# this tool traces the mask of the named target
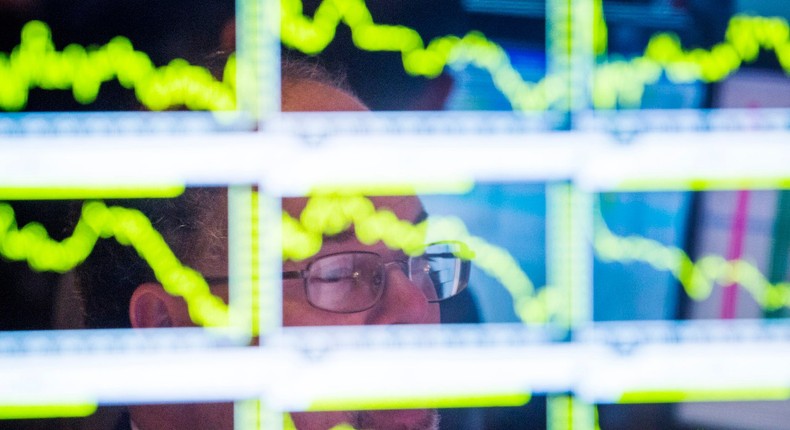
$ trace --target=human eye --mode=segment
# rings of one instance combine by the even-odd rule
[[[311,304],[322,309],[340,312],[354,312],[366,309],[373,305],[381,293],[384,282],[380,257],[374,254],[354,252],[327,256],[315,261],[310,268],[310,276],[307,283],[307,295]]]
[[[336,283],[349,282],[359,278],[360,275],[358,271],[351,267],[325,267],[320,270],[315,271],[311,277],[314,282],[329,283]]]
[[[380,271],[376,270],[376,263],[366,256],[352,255],[339,255],[331,256],[321,260],[319,265],[317,265],[311,269],[311,281],[314,283],[319,283],[327,285],[332,285],[337,288],[341,287],[345,287],[349,288],[361,285],[380,285],[383,281]]]
[[[370,285],[374,287],[379,287],[383,285],[384,283],[384,277],[381,271],[374,271],[368,276]]]

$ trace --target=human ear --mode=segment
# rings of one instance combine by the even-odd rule
[[[156,328],[186,326],[189,320],[186,304],[181,298],[172,296],[166,292],[160,284],[150,282],[139,285],[135,290],[131,298],[129,308],[129,316],[132,327],[137,328]]]

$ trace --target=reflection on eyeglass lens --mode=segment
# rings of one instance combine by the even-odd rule
[[[397,264],[414,284],[424,293],[428,302],[437,302],[455,296],[466,287],[469,275],[470,261],[459,258],[462,244],[453,242],[445,242],[428,245],[424,254],[401,261],[385,262],[378,254],[360,251],[339,253],[321,257],[309,265],[306,272],[285,272],[284,278],[298,275],[304,278],[308,301],[314,306],[329,311],[346,313],[363,311],[373,306],[382,296],[386,285],[385,271],[390,264]]]

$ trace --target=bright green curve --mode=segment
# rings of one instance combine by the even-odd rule
[[[320,53],[334,39],[337,26],[342,22],[351,29],[353,41],[358,48],[368,51],[392,51],[401,53],[405,71],[414,76],[436,77],[446,66],[461,68],[470,64],[488,71],[497,89],[503,93],[515,110],[546,110],[567,95],[562,74],[552,74],[535,83],[525,81],[515,69],[503,48],[480,33],[473,31],[462,37],[450,35],[434,38],[427,45],[416,31],[407,27],[375,24],[364,0],[324,0],[311,18],[304,15],[301,0],[281,0],[281,35],[283,44],[309,54]],[[596,108],[639,107],[646,85],[656,83],[664,73],[673,83],[718,82],[739,69],[742,63],[754,61],[760,49],[773,50],[785,71],[790,72],[790,27],[785,19],[778,17],[760,17],[737,15],[730,20],[724,41],[709,50],[700,49],[686,50],[680,45],[679,38],[671,33],[658,33],[652,36],[643,54],[629,60],[605,59],[596,68],[592,77],[593,91],[592,103]],[[606,36],[607,32],[600,1],[595,1],[594,20],[594,53],[603,54],[607,48]]]
[[[708,50],[698,49],[685,50],[681,45],[678,36],[672,33],[659,33],[651,37],[643,55],[629,60],[611,60],[599,66],[595,72],[593,100],[594,106],[600,108],[614,108],[619,104],[625,107],[638,107],[642,98],[645,86],[657,82],[663,73],[672,83],[711,82],[721,81],[739,69],[742,64],[754,61],[761,50],[773,51],[785,72],[790,72],[790,27],[784,18],[737,15],[730,19],[724,40]]]
[[[49,28],[41,21],[31,21],[23,27],[21,43],[8,55],[0,52],[0,109],[19,110],[26,106],[30,88],[72,90],[75,100],[86,104],[95,101],[102,83],[115,79],[123,86],[134,90],[139,101],[150,110],[162,110],[182,105],[193,110],[227,111],[235,109],[235,60],[232,56],[225,68],[223,81],[216,81],[208,70],[177,58],[165,66],[156,68],[145,53],[134,50],[128,38],[119,36],[99,48],[86,48],[72,43],[61,52],[54,49]],[[458,69],[471,65],[488,71],[495,86],[509,101],[516,111],[545,111],[567,97],[567,76],[561,73],[551,74],[536,82],[526,82],[515,69],[503,48],[475,30],[461,37],[453,35],[437,37],[426,44],[415,30],[405,26],[376,24],[363,0],[324,0],[311,18],[304,15],[301,0],[281,0],[281,40],[284,45],[312,55],[323,51],[334,38],[337,26],[343,23],[350,27],[354,44],[362,50],[401,52],[404,71],[414,76],[437,77],[447,66]],[[642,55],[629,59],[605,58],[607,29],[600,1],[594,1],[594,51],[601,59],[592,76],[592,103],[595,108],[639,107],[646,85],[655,84],[663,74],[673,83],[721,81],[747,63],[755,60],[760,50],[773,51],[785,71],[790,73],[790,27],[784,18],[737,15],[730,20],[724,41],[709,49],[683,49],[677,36],[671,33],[658,33],[652,36]]]
[[[19,229],[16,224],[15,213],[9,204],[0,202],[0,256],[12,261],[27,261],[30,267],[37,271],[65,272],[81,264],[90,254],[99,238],[113,238],[120,244],[133,247],[144,261],[151,267],[157,279],[168,293],[185,298],[191,319],[198,325],[212,327],[226,327],[228,322],[228,307],[220,298],[212,294],[207,283],[200,273],[181,264],[160,234],[155,230],[146,216],[137,210],[115,206],[107,207],[104,203],[93,201],[84,204],[80,218],[71,236],[59,242],[50,238],[45,228],[40,223],[30,223]]]
[[[560,294],[558,289],[550,287],[543,288],[536,292],[533,283],[506,249],[489,243],[483,239],[469,234],[463,222],[459,218],[432,216],[429,220],[415,225],[397,218],[390,210],[376,209],[369,199],[359,196],[324,196],[312,196],[298,220],[283,212],[283,260],[303,260],[317,253],[321,248],[323,235],[334,235],[347,229],[353,224],[357,237],[362,243],[371,244],[381,241],[393,249],[402,249],[406,253],[412,255],[419,253],[425,244],[445,240],[455,240],[465,243],[468,247],[467,253],[460,257],[472,260],[477,266],[501,283],[513,297],[515,313],[525,322],[539,324],[548,322],[559,310],[550,308],[549,304],[561,304],[562,300],[555,300],[553,295]]]
[[[562,305],[561,290],[550,285],[537,289],[507,250],[470,234],[461,220],[454,217],[434,217],[415,225],[399,219],[389,210],[375,208],[369,199],[359,196],[312,196],[298,220],[283,212],[283,260],[302,260],[317,254],[323,243],[323,236],[337,234],[354,225],[356,235],[362,243],[371,244],[381,241],[393,249],[401,249],[408,254],[419,254],[424,244],[444,240],[458,240],[469,246],[462,257],[471,260],[482,270],[500,282],[513,298],[515,312],[527,324],[546,324],[561,311],[554,307]],[[33,270],[65,272],[82,263],[92,251],[97,239],[112,237],[123,245],[132,246],[151,267],[167,292],[186,299],[191,317],[196,324],[206,326],[226,326],[228,318],[228,309],[221,299],[211,294],[207,283],[199,273],[181,264],[148,219],[140,211],[119,207],[108,207],[99,202],[89,202],[84,205],[81,216],[71,236],[59,242],[51,239],[41,224],[31,223],[18,230],[12,206],[0,202],[0,256],[13,261],[27,261]],[[741,284],[765,310],[790,307],[790,282],[771,284],[754,265],[744,260],[727,260],[720,256],[710,255],[693,262],[682,250],[639,236],[621,237],[613,234],[599,215],[595,228],[594,251],[601,260],[624,263],[645,262],[657,270],[670,272],[680,282],[688,296],[697,301],[709,297],[715,285]]]
[[[488,71],[492,77],[494,84],[508,99],[515,110],[545,110],[563,97],[563,79],[559,76],[550,76],[537,83],[525,82],[512,65],[508,56],[502,47],[486,38],[481,32],[472,31],[461,37],[450,35],[434,38],[426,46],[421,36],[413,29],[404,26],[375,24],[364,0],[324,0],[311,18],[304,15],[301,0],[281,0],[281,41],[286,46],[310,54],[316,54],[324,50],[334,38],[337,26],[343,21],[351,30],[353,41],[358,48],[368,51],[392,51],[401,53],[405,71],[411,75],[432,78],[438,76],[447,65],[456,68],[462,68],[470,64]]]
[[[364,197],[313,196],[298,221],[283,212],[283,260],[302,260],[319,252],[323,242],[322,236],[336,234],[354,224],[356,234],[362,243],[371,244],[381,241],[393,249],[401,249],[408,254],[418,254],[426,243],[452,239],[462,241],[469,246],[462,258],[473,259],[479,267],[501,282],[514,298],[516,313],[527,323],[546,323],[553,314],[547,304],[560,302],[550,299],[555,290],[547,288],[534,294],[534,286],[515,260],[507,251],[469,233],[461,220],[451,217],[432,217],[430,221],[415,225],[399,219],[389,210],[376,210],[371,201]],[[212,295],[206,282],[199,273],[181,264],[160,235],[143,214],[136,210],[120,207],[109,207],[99,202],[89,202],[84,205],[81,216],[71,236],[59,242],[52,239],[40,223],[30,223],[18,230],[12,206],[0,202],[0,256],[13,261],[27,261],[31,268],[38,271],[66,272],[82,263],[92,251],[97,239],[114,237],[121,244],[133,247],[153,270],[157,278],[168,293],[185,298],[192,319],[196,324],[206,326],[226,326],[228,317],[228,307],[218,298]]]
[[[377,210],[367,198],[358,196],[313,196],[309,201],[299,221],[283,213],[283,260],[302,260],[316,254],[322,246],[322,236],[336,234],[354,225],[357,237],[363,243],[371,244],[381,240],[391,248],[404,250],[407,254],[418,253],[423,244],[444,240],[457,240],[467,244],[470,252],[463,257],[472,260],[476,266],[501,283],[514,299],[514,311],[524,323],[541,324],[551,321],[560,311],[563,302],[560,289],[552,285],[537,288],[506,249],[489,243],[483,239],[469,234],[463,222],[458,218],[433,216],[427,221],[414,225],[398,219],[392,212],[383,209]],[[703,300],[710,296],[714,287],[738,284],[744,287],[765,310],[772,310],[790,306],[790,283],[771,284],[754,265],[744,260],[727,260],[717,255],[708,255],[695,262],[681,250],[640,236],[619,237],[611,232],[599,216],[595,226],[593,246],[595,253],[601,260],[624,263],[645,262],[657,270],[668,271],[680,282],[688,296],[695,300]]]
[[[711,296],[714,286],[741,285],[763,309],[770,311],[785,307],[790,307],[790,283],[784,282],[773,284],[752,264],[742,259],[728,260],[718,255],[707,255],[694,262],[682,249],[664,245],[654,240],[638,236],[623,237],[615,235],[609,230],[600,214],[596,218],[594,248],[597,256],[603,261],[624,263],[639,262],[647,263],[656,270],[670,272],[680,283],[689,297],[695,300],[703,300]]]
[[[235,59],[232,55],[225,67],[223,81],[217,81],[205,67],[191,65],[182,59],[175,59],[165,66],[155,67],[147,55],[134,49],[129,39],[119,36],[99,48],[88,48],[75,44],[68,45],[61,51],[55,50],[49,27],[41,21],[30,21],[24,27],[21,34],[21,42],[10,54],[0,53],[0,108],[7,110],[21,110],[27,105],[29,90],[34,87],[49,90],[71,90],[76,101],[87,105],[95,101],[102,83],[115,79],[125,88],[134,89],[137,99],[149,110],[163,110],[179,106],[192,110],[230,111],[236,109],[235,90],[236,70]]]

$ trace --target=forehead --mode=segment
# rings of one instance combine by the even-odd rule
[[[348,230],[335,236],[326,237],[320,250],[313,258],[335,253],[361,250],[378,253],[379,255],[392,257],[396,255],[402,255],[402,251],[390,249],[382,242],[371,245],[362,244],[356,237],[352,230]],[[426,216],[423,207],[419,199],[415,196],[396,196],[394,197],[367,197],[373,204],[376,210],[387,210],[393,213],[398,219],[412,223],[420,222]],[[307,198],[284,198],[282,204],[284,211],[294,218],[299,218],[307,203]],[[305,263],[286,261],[283,267],[293,268]]]
[[[307,80],[283,80],[281,107],[283,112],[308,112],[312,111],[319,112],[323,111],[327,112],[332,111],[366,111],[367,109],[361,101],[349,93],[337,88],[318,82]]]
[[[214,192],[210,199],[201,199],[199,207],[193,208],[199,212],[199,232],[189,245],[190,251],[183,257],[184,263],[208,277],[222,277],[228,275],[228,203],[226,190]],[[284,79],[282,89],[282,111],[361,111],[367,109],[356,97],[342,90],[329,85],[307,79],[296,80],[292,79]],[[383,198],[382,205],[396,211],[396,215],[408,218],[411,214],[408,208],[419,202],[416,198],[410,199],[397,198],[391,199]],[[283,207],[293,216],[298,217],[305,205],[307,199],[284,199]]]
[[[411,195],[409,196],[377,196],[367,197],[373,204],[376,209],[380,210],[384,209],[393,212],[399,219],[411,222],[419,221],[425,211],[418,197]],[[296,198],[283,198],[282,203],[283,210],[293,217],[298,219],[308,202],[308,198],[300,197]]]

